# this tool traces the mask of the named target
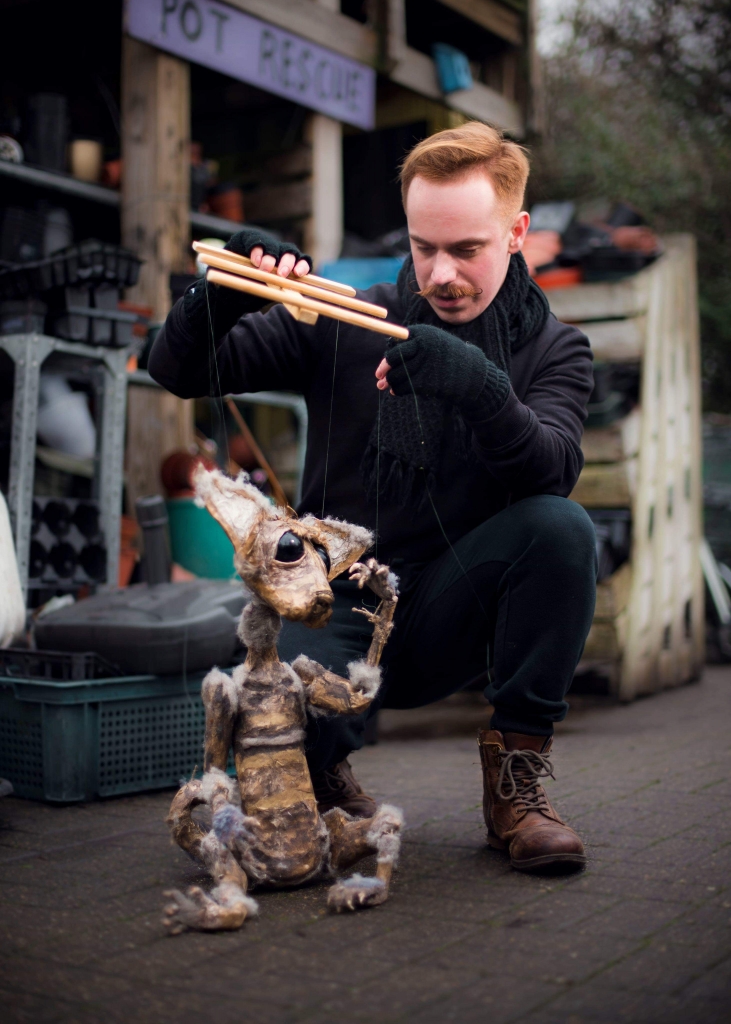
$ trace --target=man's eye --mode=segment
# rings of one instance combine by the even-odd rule
[[[291,532],[286,532],[280,539],[276,551],[275,557],[277,561],[288,563],[298,561],[304,554],[304,545],[302,539]]]
[[[329,555],[325,547],[321,544],[313,543],[314,548],[324,563],[328,575],[331,567],[331,563]]]
[[[456,255],[461,258],[472,258],[477,254],[478,250],[475,248],[470,248],[468,249],[460,249],[456,250]]]

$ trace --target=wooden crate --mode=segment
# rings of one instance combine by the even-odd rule
[[[611,427],[586,431],[583,446],[587,463],[572,497],[588,508],[631,508],[632,518],[631,561],[599,585],[596,614],[584,653],[584,665],[607,673],[619,698],[625,700],[690,681],[700,674],[704,656],[704,588],[698,552],[702,531],[700,372],[695,243],[691,235],[665,237],[665,255],[645,271],[615,284],[591,284],[547,292],[553,313],[561,320],[579,325],[588,335],[597,360],[640,364],[640,405],[630,416]]]

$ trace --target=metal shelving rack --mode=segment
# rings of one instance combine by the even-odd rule
[[[32,518],[40,371],[47,359],[56,369],[81,370],[92,380],[99,408],[97,419],[97,448],[95,456],[92,495],[99,503],[101,524],[107,552],[106,585],[117,586],[122,496],[128,349],[114,349],[66,341],[38,333],[0,335],[0,345],[14,361],[15,369],[8,504],[14,535],[17,561],[23,590],[27,591]]]

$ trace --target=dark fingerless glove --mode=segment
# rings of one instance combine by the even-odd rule
[[[190,330],[196,334],[209,331],[212,325],[215,341],[222,337],[246,314],[259,311],[268,304],[268,300],[223,286],[208,284],[202,279],[189,287],[183,299],[183,308]],[[293,254],[297,260],[305,259],[312,270],[312,259],[291,243],[278,241],[257,228],[245,228],[231,236],[224,249],[248,257],[254,248],[261,245],[265,255],[275,256],[277,262],[286,254]]]
[[[481,349],[435,326],[417,324],[409,327],[410,338],[388,349],[385,355],[391,367],[387,377],[388,384],[396,395],[416,394],[428,397],[437,397],[462,408],[469,417],[489,418],[502,408],[510,392],[509,376],[485,356]]]
[[[249,257],[252,250],[257,247],[261,247],[266,255],[274,256],[278,265],[281,258],[286,254],[291,254],[295,256],[297,261],[304,260],[308,262],[310,270],[312,270],[312,260],[310,256],[302,253],[292,242],[279,241],[270,236],[260,229],[256,228],[244,228],[232,236],[224,248],[237,254]]]

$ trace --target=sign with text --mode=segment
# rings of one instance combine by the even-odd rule
[[[283,97],[347,123],[367,130],[374,127],[376,74],[373,69],[242,12],[216,0],[126,0],[125,29],[133,37],[188,60]]]

